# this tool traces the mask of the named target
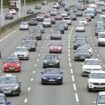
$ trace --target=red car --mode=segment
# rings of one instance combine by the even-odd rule
[[[18,58],[19,57],[11,56],[13,57],[8,57],[5,61],[3,66],[4,72],[20,72],[21,70],[21,64],[19,63],[21,63]]]
[[[62,20],[62,16],[59,14],[58,13],[55,17],[56,20]]]
[[[53,43],[49,45],[49,52],[52,53],[62,53],[62,45],[58,43]]]

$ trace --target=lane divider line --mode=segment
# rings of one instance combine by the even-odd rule
[[[79,103],[79,98],[77,93],[75,93],[76,102]]]
[[[25,100],[24,98],[24,103],[27,103],[28,101],[27,97]]]

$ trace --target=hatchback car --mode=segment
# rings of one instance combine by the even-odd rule
[[[62,73],[61,70],[57,68],[49,68],[45,69],[42,73],[41,82],[41,84],[57,84],[62,85],[63,83],[63,74],[62,76],[63,71]]]
[[[78,24],[75,29],[76,32],[85,32],[85,28],[83,24]]]
[[[19,29],[22,30],[29,30],[29,26],[28,22],[24,22],[26,21],[22,22],[21,23]]]
[[[43,60],[43,68],[53,67],[58,68],[60,68],[60,60],[58,56],[56,55],[48,54],[50,55],[46,55]]]

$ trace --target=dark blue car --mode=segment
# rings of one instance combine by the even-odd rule
[[[42,73],[41,82],[41,84],[57,84],[61,85],[63,82],[63,78],[62,73],[64,73],[59,70],[61,69],[55,68],[49,68],[45,69]]]

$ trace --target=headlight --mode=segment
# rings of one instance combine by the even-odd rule
[[[56,63],[60,62],[58,61],[60,60],[56,60]]]
[[[20,65],[19,64],[15,65],[19,67]]]
[[[17,84],[14,88],[14,90],[17,90],[19,86]]]
[[[44,60],[44,63],[47,63],[47,60]]]
[[[57,79],[61,79],[60,75]]]
[[[4,66],[8,66],[6,63]]]

